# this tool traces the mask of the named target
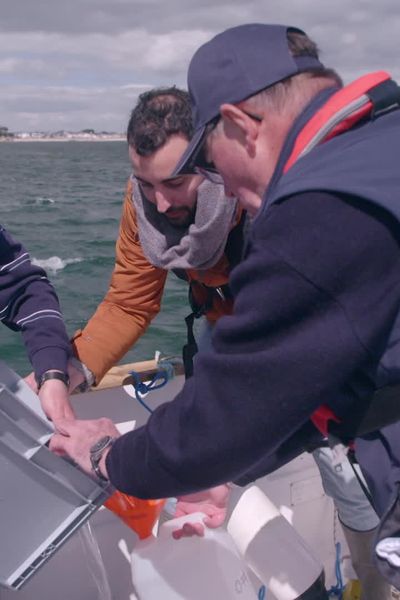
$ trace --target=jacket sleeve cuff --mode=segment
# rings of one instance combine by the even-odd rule
[[[67,366],[69,354],[66,349],[59,347],[46,347],[36,352],[32,355],[31,360],[36,379],[40,379],[44,372],[51,370],[58,370],[64,373],[67,373]]]
[[[70,339],[72,350],[74,357],[82,363],[91,375],[90,387],[97,385],[109,368],[102,359],[105,355],[102,345],[99,346],[89,333],[85,332],[81,329],[78,329]]]

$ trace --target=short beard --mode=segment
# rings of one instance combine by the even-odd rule
[[[180,228],[186,228],[194,222],[196,209],[194,208],[182,207],[178,209],[173,208],[169,209],[164,214],[165,218],[169,221],[172,226]],[[179,212],[185,210],[186,215],[179,219],[180,220],[171,219],[170,216],[179,211]]]

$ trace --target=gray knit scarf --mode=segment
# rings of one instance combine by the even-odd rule
[[[151,264],[165,270],[176,269],[191,269],[204,270],[214,266],[222,256],[226,245],[227,239],[235,218],[237,206],[237,200],[225,197],[223,186],[215,184],[205,180],[201,183],[198,189],[194,223],[186,228],[173,226],[164,215],[159,213],[155,205],[146,199],[136,179],[132,176],[132,199],[137,216],[139,238],[144,254]]]

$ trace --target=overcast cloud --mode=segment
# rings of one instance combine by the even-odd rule
[[[97,130],[124,131],[130,111],[139,93],[153,86],[176,84],[185,87],[188,62],[197,47],[223,29],[238,24],[257,21],[291,24],[303,28],[319,45],[323,62],[337,69],[346,81],[370,70],[387,69],[400,80],[399,42],[400,24],[400,0],[394,0],[274,0],[100,0],[0,0],[0,124],[19,131],[95,128]]]

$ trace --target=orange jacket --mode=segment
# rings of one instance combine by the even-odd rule
[[[105,373],[121,359],[143,333],[159,311],[167,275],[167,271],[153,266],[144,256],[139,239],[136,215],[131,198],[131,183],[128,182],[125,197],[118,239],[116,245],[116,259],[109,290],[94,314],[83,329],[76,332],[72,341],[75,354],[93,373],[97,383]],[[187,270],[188,281],[194,281],[193,290],[196,301],[201,304],[205,300],[204,289],[195,282],[199,282],[212,287],[218,287],[227,284],[229,275],[229,264],[227,258],[224,254],[214,267],[206,271]],[[209,320],[214,321],[223,314],[229,314],[233,308],[230,300],[224,301],[214,294],[213,307],[206,313]],[[239,210],[237,222],[242,214]]]

